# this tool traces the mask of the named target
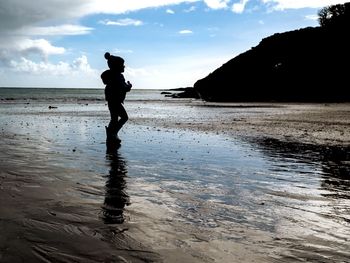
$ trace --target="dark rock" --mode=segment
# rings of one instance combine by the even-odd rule
[[[165,97],[178,98],[191,98],[198,99],[200,98],[198,92],[192,87],[188,87],[184,88],[170,89],[170,91],[176,91],[174,92],[163,92],[160,94],[165,94]]]

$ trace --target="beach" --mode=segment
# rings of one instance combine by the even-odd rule
[[[30,90],[15,93],[7,90],[0,92],[1,151],[0,176],[0,262],[306,262],[348,262],[350,258],[350,178],[350,103],[208,103],[200,100],[163,98],[158,91],[135,90],[128,94],[125,106],[130,118],[120,133],[121,147],[107,152],[105,128],[109,121],[109,113],[101,91],[56,90],[52,91]]]

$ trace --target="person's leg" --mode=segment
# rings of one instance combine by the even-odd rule
[[[119,114],[118,109],[119,109],[118,105],[108,102],[108,107],[110,112],[110,116],[111,118],[108,126],[108,130],[113,133],[115,133],[117,132],[118,122],[118,118]]]
[[[121,102],[118,106],[118,114],[120,118],[117,123],[116,125],[116,129],[115,130],[117,134],[122,127],[128,120],[128,115],[122,103]]]

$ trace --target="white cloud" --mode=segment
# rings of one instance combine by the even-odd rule
[[[311,14],[313,15],[308,15],[304,17],[308,20],[312,20],[317,21],[319,17],[317,16],[319,15],[317,15]]]
[[[133,50],[127,49],[114,49],[113,53],[120,54],[133,53]]]
[[[61,55],[66,53],[66,49],[63,47],[54,46],[48,41],[44,39],[31,39],[23,37],[9,37],[4,41],[0,41],[0,64],[7,66],[9,66],[11,60],[16,60],[22,57],[26,58],[33,57],[39,58],[44,61],[47,61],[50,55]]]
[[[186,29],[184,30],[182,30],[177,33],[181,34],[193,34],[193,31]]]
[[[338,4],[342,4],[347,2],[350,0],[259,0],[265,5],[273,10],[297,9],[306,8],[321,8],[326,6]],[[233,4],[231,10],[235,13],[243,13],[247,4],[250,0],[240,0],[240,1]]]
[[[197,2],[200,0],[147,0],[149,1],[141,0],[118,0],[118,4],[115,3],[115,0],[92,0],[86,1],[80,0],[82,3],[87,2],[89,3],[85,5],[85,10],[88,14],[95,13],[100,13],[119,14],[142,9],[147,8],[163,7],[165,6],[174,5],[187,2]]]
[[[23,73],[35,74],[39,75],[43,74],[56,75],[66,75],[71,73],[71,68],[69,64],[62,62],[55,64],[48,63],[43,61],[38,63],[22,57],[19,61],[14,61],[13,59],[10,63],[12,71]]]
[[[234,3],[232,6],[232,11],[235,13],[243,13],[245,7],[249,0],[240,0],[240,2],[238,3]]]
[[[70,63],[61,62],[57,64],[43,63],[45,62],[36,63],[29,61],[18,61],[16,65],[17,69],[18,70],[6,68],[0,69],[1,86],[18,87],[30,86],[34,87],[75,88],[102,88],[104,87],[101,81],[100,76],[101,72],[93,71],[85,71],[73,70]],[[33,73],[34,70],[37,73]]]
[[[231,1],[229,0],[204,0],[204,1],[209,8],[216,9],[220,9],[227,8],[228,6],[227,4]]]
[[[93,29],[93,28],[76,25],[75,25],[66,24],[57,26],[37,27],[24,27],[16,32],[22,35],[44,36],[69,35],[80,35],[89,34]]]
[[[268,4],[272,4],[274,9],[277,10],[291,9],[308,8],[321,8],[326,6],[338,4],[342,4],[348,2],[348,0],[306,0],[262,0],[263,3]]]
[[[33,53],[35,54],[39,54],[46,58],[50,55],[54,55],[61,54],[65,53],[65,48],[61,47],[56,47],[50,44],[51,43],[44,39],[23,39],[22,41],[16,42],[16,44],[12,47],[14,52],[18,52],[22,54],[22,55],[27,54]]]
[[[124,73],[130,77],[149,77],[153,76],[160,75],[159,71],[155,69],[141,68],[135,68],[127,67]]]
[[[185,13],[193,12],[197,9],[196,8],[195,6],[191,6],[190,8],[184,10]]]
[[[82,54],[82,56],[75,59],[72,64],[65,62],[60,61],[56,64],[51,63],[42,61],[40,62],[35,62],[24,57],[21,57],[19,61],[12,60],[10,61],[11,71],[18,72],[39,75],[46,75],[44,74],[60,76],[75,75],[81,73],[90,73],[95,74],[95,70],[93,70],[89,64],[86,56]]]
[[[109,20],[104,20],[98,22],[101,24],[111,26],[139,26],[143,25],[143,23],[142,21],[129,18],[124,18],[126,19],[120,19],[115,21]]]
[[[168,9],[167,8],[166,13],[171,14],[175,14],[175,13],[172,9]]]
[[[94,71],[89,64],[86,55],[83,55],[74,60],[71,66],[72,69],[75,70],[86,72],[92,72]]]
[[[46,87],[99,87],[99,78],[100,72],[91,68],[91,67],[86,56],[82,55],[76,59],[71,63],[61,61],[56,64],[45,61],[36,62],[24,57],[16,60],[14,59],[10,60],[7,68],[3,68],[1,75],[2,85],[15,86],[13,85],[21,86],[25,83],[26,84],[30,83],[31,86]]]

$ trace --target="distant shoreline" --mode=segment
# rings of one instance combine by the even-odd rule
[[[51,89],[68,90],[102,90],[104,89],[103,85],[102,87],[96,88],[91,88],[75,87],[77,88],[71,87],[0,87],[0,89]],[[139,88],[134,88],[131,90],[155,90],[160,91],[165,90],[167,89],[149,89],[143,88],[145,89]]]

